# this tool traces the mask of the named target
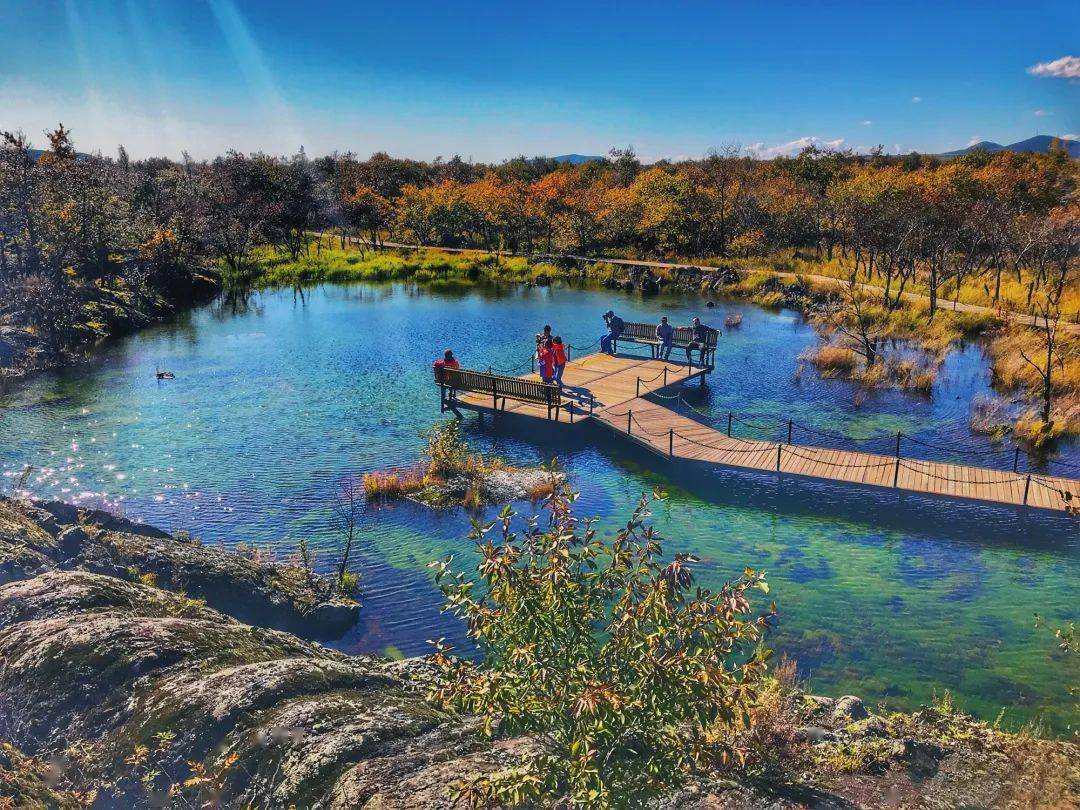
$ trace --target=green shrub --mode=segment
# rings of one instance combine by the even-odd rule
[[[449,610],[462,618],[481,655],[477,662],[454,658],[440,639],[431,658],[439,674],[431,696],[439,704],[481,715],[486,733],[533,734],[539,745],[520,765],[455,786],[454,797],[478,806],[565,801],[568,805],[606,808],[639,805],[642,799],[676,783],[724,746],[716,729],[746,723],[764,675],[769,652],[760,643],[773,611],[752,617],[748,595],[753,588],[767,592],[764,574],[749,570],[717,592],[694,589],[690,568],[698,560],[689,554],[676,554],[667,565],[661,565],[661,538],[647,522],[651,500],[643,497],[628,523],[609,544],[596,537],[592,520],[572,517],[573,494],[561,483],[546,503],[547,527],[542,531],[536,518],[526,522],[522,536],[512,531],[515,515],[507,508],[493,524],[476,525],[472,536],[481,557],[477,582],[451,570],[452,559],[433,564]]]

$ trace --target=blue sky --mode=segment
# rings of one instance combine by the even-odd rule
[[[123,142],[133,155],[211,156],[230,148],[290,153],[303,144],[310,155],[351,149],[364,157],[376,149],[422,159],[456,154],[487,162],[521,154],[604,153],[613,146],[631,144],[645,158],[701,156],[711,148],[734,143],[769,156],[811,141],[866,149],[880,142],[890,151],[942,151],[981,138],[1007,143],[1040,133],[1080,134],[1080,3],[850,3],[412,2],[241,0],[4,0],[0,7],[0,129],[20,129],[40,143],[43,129],[61,120],[72,129],[79,149],[111,153]]]

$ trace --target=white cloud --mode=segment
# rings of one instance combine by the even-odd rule
[[[1069,140],[1080,141],[1080,133],[1072,133],[1068,134],[1065,134],[1060,137],[1065,140]]]
[[[873,121],[868,119],[866,120],[861,121],[861,125],[866,126],[871,126],[873,123]]]
[[[768,146],[763,142],[752,144],[748,147],[748,151],[763,159],[768,159],[780,156],[791,156],[796,155],[807,147],[814,146],[826,150],[836,150],[844,148],[846,141],[842,138],[830,140],[825,140],[815,136],[805,136],[789,142],[772,146]]]
[[[922,98],[921,96],[913,96],[911,100],[912,103],[921,103],[923,99]]]
[[[1044,117],[1053,113],[1043,109],[1038,109],[1033,112],[1034,117]]]
[[[1039,63],[1028,68],[1027,72],[1032,75],[1042,77],[1080,79],[1080,56],[1064,56],[1053,61]]]
[[[965,146],[972,146],[985,140],[981,135],[973,135],[969,140]]]

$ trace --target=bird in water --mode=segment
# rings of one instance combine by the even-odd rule
[[[175,378],[175,374],[173,372],[166,370],[156,369],[155,375],[158,380],[170,380]]]

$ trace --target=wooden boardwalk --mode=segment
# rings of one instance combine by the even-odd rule
[[[705,370],[676,363],[622,355],[591,354],[568,363],[564,375],[564,404],[558,422],[573,425],[592,420],[666,458],[842,482],[993,503],[1062,511],[1067,507],[1066,493],[1071,493],[1073,504],[1080,504],[1080,481],[1071,479],[805,445],[729,437],[725,432],[677,412],[663,403],[678,405],[673,387],[704,376]],[[547,420],[546,407],[507,400],[504,412]],[[493,410],[490,397],[470,394],[459,396],[458,405],[483,412]],[[650,393],[669,398],[657,402],[646,398]],[[522,379],[540,379],[532,373]]]

